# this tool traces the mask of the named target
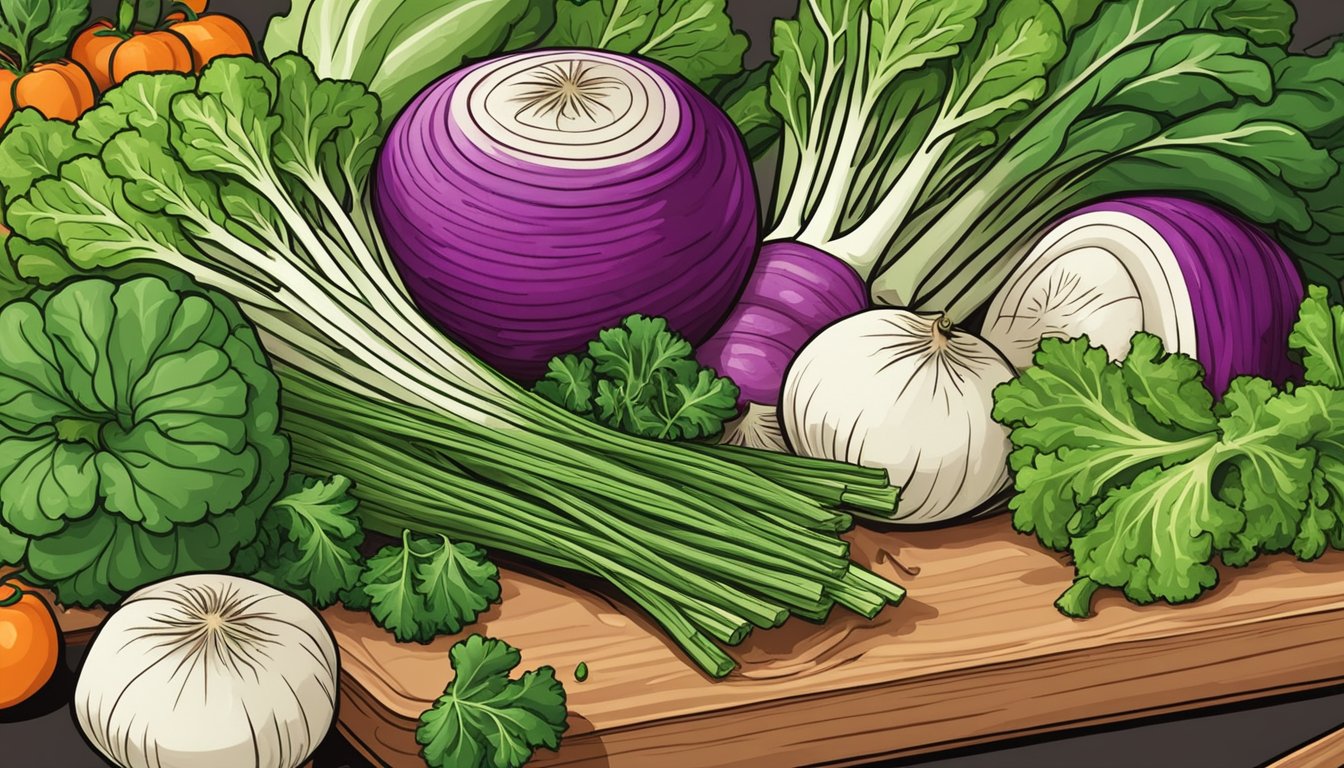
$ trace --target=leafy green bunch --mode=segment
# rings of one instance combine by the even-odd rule
[[[1215,556],[1228,566],[1244,566],[1262,553],[1290,551],[1305,561],[1319,557],[1329,546],[1344,548],[1344,308],[1330,305],[1325,288],[1312,286],[1288,342],[1304,366],[1306,385],[1277,387],[1262,378],[1238,377],[1218,403],[1204,386],[1204,369],[1189,356],[1164,354],[1160,339],[1137,333],[1129,356],[1117,365],[1085,339],[1043,341],[1033,368],[996,389],[994,418],[1011,428],[1017,494],[1011,502],[1015,529],[1035,535],[1045,547],[1071,552],[1079,578],[1056,604],[1065,615],[1088,616],[1093,595],[1100,586],[1118,588],[1135,603],[1191,601],[1218,582]]]
[[[626,318],[619,327],[602,330],[583,355],[567,354],[551,359],[546,376],[534,386],[536,393],[574,413],[581,414],[605,426],[631,434],[659,439],[692,439],[720,434],[725,422],[735,417],[738,388],[728,379],[700,366],[694,359],[691,344],[668,329],[665,318],[651,318],[636,314]]]
[[[1301,262],[1309,280],[1334,287],[1344,274],[1338,254],[1344,251],[1344,111],[1344,42],[1319,57],[1286,52],[1295,13],[1288,0],[831,0],[800,4],[799,19],[776,22],[770,104],[783,117],[783,143],[772,234],[767,239],[797,239],[844,259],[869,279],[876,301],[967,316],[986,302],[1016,265],[1013,255],[1058,216],[1098,200],[1130,194],[1172,193],[1216,203],[1269,230]]]
[[[82,279],[8,303],[0,312],[0,494],[0,564],[24,565],[29,580],[51,587],[62,605],[113,605],[122,595],[156,580],[186,572],[226,569],[237,551],[255,538],[260,517],[281,489],[289,463],[289,444],[279,432],[279,385],[251,327],[228,299],[183,281],[174,287],[158,277],[146,276],[120,282],[98,278]]]

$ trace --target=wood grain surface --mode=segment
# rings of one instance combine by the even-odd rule
[[[1344,726],[1318,738],[1270,764],[1267,768],[1338,768],[1344,765]]]
[[[794,619],[780,629],[757,632],[732,652],[742,666],[725,680],[714,682],[697,671],[636,609],[600,590],[580,590],[550,575],[517,568],[503,571],[503,601],[468,630],[503,639],[521,649],[524,668],[552,664],[569,693],[570,727],[559,753],[539,752],[538,766],[618,766],[622,768],[847,765],[886,756],[902,756],[1319,687],[1344,681],[1344,553],[1334,552],[1311,564],[1284,557],[1265,558],[1240,571],[1225,570],[1223,584],[1195,604],[1137,607],[1110,593],[1098,598],[1096,617],[1078,622],[1059,615],[1051,604],[1073,577],[1063,560],[1015,534],[1003,517],[940,530],[909,533],[853,532],[854,557],[910,588],[908,599],[870,622],[838,610],[822,626]],[[342,650],[341,731],[377,764],[422,766],[413,734],[418,716],[441,692],[452,674],[447,651],[460,635],[422,646],[398,644],[361,614],[335,609],[324,612]],[[590,667],[587,682],[575,682],[572,671],[581,660]]]

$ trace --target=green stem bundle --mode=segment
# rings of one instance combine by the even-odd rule
[[[847,517],[827,509],[825,503],[849,492],[872,494],[878,477],[872,470],[825,465],[814,486],[799,469],[825,463],[740,450],[697,447],[694,461],[663,467],[657,462],[637,464],[642,454],[632,448],[628,459],[608,444],[587,444],[580,455],[511,431],[498,432],[449,414],[390,403],[361,400],[298,371],[284,369],[286,427],[293,441],[296,462],[315,471],[338,472],[353,479],[367,528],[394,535],[404,529],[444,534],[608,580],[643,608],[711,675],[722,676],[734,667],[731,658],[710,640],[735,645],[754,627],[777,627],[791,614],[820,621],[836,603],[869,617],[903,597],[904,590],[848,562],[848,546],[833,533]],[[568,458],[599,455],[612,462],[614,477],[602,488]],[[621,473],[637,471],[648,481],[666,482],[666,496],[620,485]],[[780,478],[793,471],[790,489],[748,470],[752,466]],[[753,487],[725,481],[729,475],[742,482],[755,477]]]

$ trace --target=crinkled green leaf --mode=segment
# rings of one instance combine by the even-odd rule
[[[1165,354],[1160,338],[1145,333],[1135,335],[1121,368],[1125,383],[1136,403],[1160,424],[1176,428],[1188,434],[1212,431],[1219,425],[1213,413],[1213,397],[1204,384],[1205,372],[1198,362],[1186,356]]]
[[[61,246],[63,256],[80,268],[106,267],[141,259],[176,261],[180,258],[179,250],[186,247],[169,217],[151,215],[135,207],[127,200],[121,179],[110,177],[98,158],[82,157],[63,165],[59,177],[40,180],[25,196],[11,202],[6,215],[7,222],[17,235],[33,243],[51,242]],[[25,274],[26,253],[18,259],[19,270]]]
[[[427,643],[441,635],[455,633],[474,621],[479,614],[499,598],[498,571],[481,549],[469,543],[452,542],[445,536],[418,536],[406,532],[402,544],[386,546],[368,560],[355,586],[343,597],[348,608],[369,610],[376,623],[391,632],[398,641]]]
[[[548,370],[544,378],[535,385],[534,389],[537,394],[575,413],[583,414],[591,412],[594,393],[594,362],[591,357],[574,355],[555,356],[548,364]]]
[[[276,74],[262,62],[242,57],[220,57],[205,68],[194,91],[173,97],[171,111],[180,129],[172,134],[174,148],[184,164],[193,171],[210,171],[236,177],[251,182],[273,173],[272,141],[284,122],[281,116],[273,112],[277,87]]]
[[[1223,436],[1221,450],[1232,471],[1227,481],[1233,488],[1221,495],[1235,497],[1246,521],[1235,543],[1222,544],[1224,561],[1232,565],[1244,565],[1261,552],[1274,552],[1289,549],[1297,537],[1310,497],[1316,460],[1315,452],[1303,446],[1310,438],[1310,428],[1323,414],[1320,390],[1281,394],[1265,379],[1241,378],[1234,381],[1223,399],[1224,414],[1219,423]]]
[[[76,138],[74,125],[66,121],[45,119],[36,109],[20,109],[10,118],[0,136],[0,187],[5,191],[3,200],[7,204],[27,192],[38,179],[56,175],[62,163],[79,156],[95,153],[98,145]]]
[[[95,147],[104,146],[114,135],[131,128],[165,147],[170,133],[170,114],[172,99],[178,94],[191,91],[197,82],[194,77],[176,73],[139,73],[131,76],[102,96],[98,105],[83,115],[77,123],[75,134],[80,140]]]
[[[1201,453],[1214,439],[1206,434],[1212,420],[1212,402],[1208,394],[1188,385],[1203,371],[1178,359],[1159,360],[1146,334],[1137,334],[1134,343],[1142,353],[1137,359],[1144,374],[1161,377],[1174,386],[1163,399],[1186,398],[1183,404],[1166,404],[1155,414],[1146,409],[1142,400],[1158,397],[1151,390],[1135,398],[1122,368],[1111,363],[1105,350],[1089,347],[1086,337],[1069,341],[1048,338],[1042,343],[1033,367],[995,390],[994,419],[1010,427],[1017,493],[1010,503],[1016,530],[1036,534],[1045,546],[1064,550],[1080,527],[1074,516],[1110,490],[1155,467],[1171,466]]]
[[[352,588],[358,580],[364,563],[358,549],[363,540],[363,530],[354,512],[358,503],[349,493],[351,482],[340,475],[326,480],[296,476],[291,477],[286,489],[261,518],[261,529],[256,540],[239,555],[234,564],[234,571],[293,594],[314,607],[324,608],[334,603],[341,593]]]
[[[1129,599],[1140,604],[1161,600],[1176,603],[1192,600],[1217,582],[1217,571],[1210,563],[1216,547],[1224,545],[1246,524],[1243,513],[1214,496],[1213,475],[1217,465],[1212,451],[1170,468],[1152,467],[1140,475],[1131,484],[1108,494],[1099,508],[1097,525],[1072,541],[1071,548],[1079,575],[1102,585],[1123,589]]]
[[[333,193],[339,199],[352,186],[360,192],[375,153],[379,112],[378,99],[356,83],[317,78],[311,63],[300,56],[289,54],[279,58],[272,63],[278,79],[276,111],[283,118],[275,138],[275,160],[277,167],[313,186],[332,181]],[[335,178],[322,176],[323,171],[333,168],[337,171]]]
[[[122,592],[174,573],[175,563],[227,563],[239,546],[254,538],[258,515],[279,489],[288,461],[288,443],[278,433],[278,383],[266,364],[254,332],[226,300],[182,282],[174,287],[156,276],[116,282],[100,278],[81,279],[0,310],[0,443],[0,518],[16,533],[28,537],[29,569],[55,585],[61,603],[106,602],[111,592]],[[192,552],[177,540],[193,525],[218,553]],[[121,575],[97,589],[90,585],[111,576],[79,572],[95,566]],[[84,548],[73,537],[88,537]],[[133,564],[138,552],[145,563]]]
[[[444,694],[421,716],[415,739],[423,748],[421,754],[430,768],[521,768],[538,748],[558,749],[560,736],[566,731],[566,695],[551,666],[525,672],[516,680],[508,676],[522,661],[519,652],[504,642],[474,634],[453,646],[449,653],[455,674]]]
[[[1298,536],[1294,542],[1293,551],[1300,559],[1311,560],[1323,555],[1327,546],[1344,550],[1344,459],[1340,450],[1321,447],[1318,451],[1316,472],[1313,478],[1311,504]]]
[[[1297,320],[1289,337],[1289,345],[1300,357],[1308,382],[1344,390],[1344,307],[1332,306],[1328,301],[1329,292],[1322,286],[1310,286]]]
[[[663,0],[559,0],[556,6],[556,23],[539,44],[545,48],[594,48],[623,53],[635,53],[663,63],[694,83],[704,86],[715,78],[739,73],[749,43],[744,35],[733,31],[723,0],[686,0],[678,2]]]
[[[1330,533],[1342,522],[1335,510],[1338,505],[1332,497],[1333,489],[1328,479],[1330,475],[1340,472],[1344,466],[1328,458],[1318,460],[1312,479],[1309,497],[1310,502],[1293,542],[1292,551],[1300,560],[1309,561],[1318,558],[1325,552],[1330,543]]]

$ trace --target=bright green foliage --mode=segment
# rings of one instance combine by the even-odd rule
[[[536,43],[555,21],[554,4],[529,0],[475,0],[471,2],[444,2],[440,0],[295,0],[287,13],[272,20],[263,41],[264,52],[273,61],[288,53],[298,53],[315,65],[319,78],[355,81],[364,85],[381,100],[385,118],[395,117],[425,86],[464,63]]]
[[[1217,202],[1271,231],[1303,265],[1309,279],[1336,289],[1344,270],[1344,185],[1344,133],[1337,104],[1344,94],[1344,43],[1324,56],[1289,55],[1282,49],[1295,16],[1287,0],[1115,0],[837,0],[802,4],[798,19],[776,23],[770,104],[782,118],[784,139],[772,233],[765,239],[797,239],[843,258],[869,280],[877,302],[967,315],[987,301],[1016,263],[1010,255],[1062,213],[1105,198],[1158,191]]]
[[[516,680],[508,676],[521,663],[520,653],[505,642],[475,634],[451,647],[450,656],[455,675],[442,696],[421,717],[415,737],[430,768],[521,768],[539,746],[554,750],[566,728],[566,695],[551,666],[525,672]]]
[[[1317,286],[1311,286],[1298,321],[1294,326],[1289,338],[1289,346],[1299,352],[1307,380],[1314,383],[1333,388],[1344,389],[1344,312],[1344,307],[1329,305],[1327,291]]]
[[[477,616],[500,597],[497,568],[487,559],[483,550],[473,544],[452,542],[445,536],[417,536],[408,531],[403,534],[402,544],[385,547],[368,560],[355,585],[342,597],[347,607],[359,610],[367,609],[379,625],[391,632],[399,641],[427,643],[439,635],[456,633],[476,620]]]
[[[1316,558],[1330,545],[1344,545],[1344,394],[1339,375],[1344,366],[1337,334],[1342,310],[1327,303],[1325,289],[1312,286],[1289,343],[1302,356],[1309,384],[1280,390],[1261,378],[1237,378],[1217,406],[1202,384],[1203,371],[1196,362],[1182,355],[1164,355],[1157,338],[1136,334],[1131,355],[1118,365],[1084,339],[1043,341],[1035,366],[996,390],[994,417],[1011,428],[1017,495],[1012,503],[1016,529],[1035,533],[1046,546],[1072,553],[1079,579],[1057,604],[1068,615],[1087,616],[1092,593],[1100,586],[1119,588],[1135,603],[1191,601],[1218,582],[1215,555],[1229,566],[1243,566],[1262,553],[1289,551],[1304,559]]]
[[[566,355],[552,359],[547,375],[535,386],[536,393],[575,413],[584,414],[606,426],[639,436],[676,440],[713,436],[722,431],[723,424],[736,415],[737,388],[730,380],[698,365],[686,340],[668,330],[666,319],[633,315],[625,319],[620,327],[603,330],[595,341],[590,342],[586,356]]]
[[[324,608],[336,602],[340,593],[354,586],[361,572],[362,558],[357,549],[365,536],[355,512],[357,503],[349,494],[350,481],[340,475],[324,480],[295,475],[290,478],[285,490],[262,517],[258,536],[235,560],[234,571],[288,592],[317,608]]]
[[[735,75],[742,71],[742,60],[749,44],[745,35],[733,31],[723,0],[558,0],[555,25],[539,44],[544,47],[572,47],[600,49],[623,53],[634,53],[660,62],[702,87],[721,77]]]
[[[33,64],[57,58],[63,55],[76,31],[88,20],[90,11],[89,3],[78,0],[7,0],[0,8],[0,55],[0,66],[27,73]]]
[[[236,550],[256,535],[258,517],[279,491],[288,463],[288,443],[278,433],[278,384],[262,354],[255,334],[229,300],[195,287],[171,287],[158,277],[143,277],[120,283],[90,277],[0,309],[0,452],[0,551],[5,561],[24,565],[34,580],[52,587],[61,603],[71,605],[111,604],[120,596],[151,581],[189,571],[227,568]]]
[[[1125,369],[1110,364],[1105,350],[1089,347],[1086,340],[1066,343],[1057,339],[1045,339],[1035,358],[1036,365],[1024,371],[1018,379],[995,390],[995,418],[1008,425],[1029,424],[1031,429],[1014,430],[1010,463],[1017,475],[1018,493],[1010,503],[1018,530],[1036,533],[1044,545],[1058,549],[1066,548],[1071,537],[1092,527],[1096,503],[1108,490],[1124,484],[1144,471],[1182,461],[1202,452],[1212,441],[1206,434],[1213,425],[1212,398],[1202,385],[1203,370],[1193,361],[1177,356],[1159,360],[1160,340],[1140,333],[1133,341],[1133,353]],[[1172,391],[1188,399],[1182,404],[1173,404]]]

